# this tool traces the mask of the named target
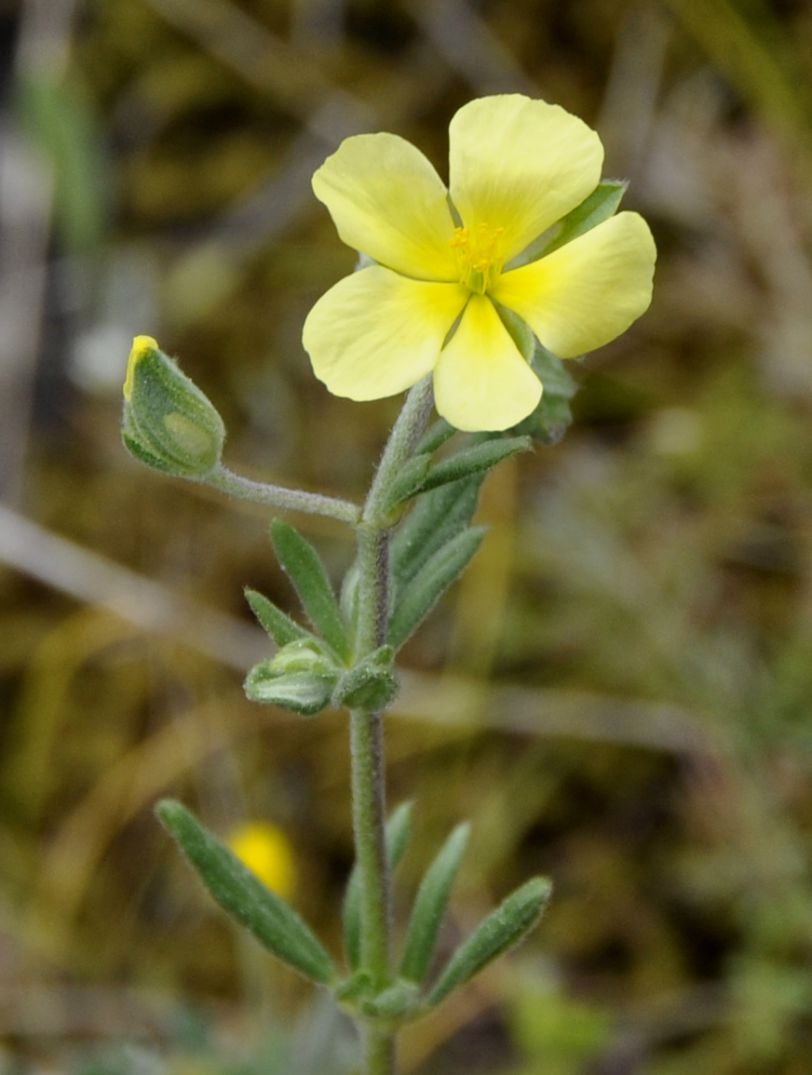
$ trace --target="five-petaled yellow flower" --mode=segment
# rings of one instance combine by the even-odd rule
[[[419,150],[397,135],[382,133],[348,137],[313,175],[313,191],[329,210],[342,240],[376,262],[337,283],[315,305],[304,324],[303,341],[317,377],[335,394],[357,400],[377,399],[401,392],[432,372],[437,411],[457,428],[470,431],[507,429],[533,412],[543,388],[500,318],[499,307],[520,316],[544,346],[563,359],[600,347],[626,330],[649,306],[656,251],[648,226],[636,212],[621,212],[545,256],[522,265],[520,254],[594,191],[600,179],[604,151],[596,132],[560,107],[516,94],[481,98],[461,107],[450,123],[450,189]]]

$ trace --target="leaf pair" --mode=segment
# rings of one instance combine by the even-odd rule
[[[430,970],[438,936],[457,874],[470,836],[470,824],[464,823],[455,828],[444,843],[422,879],[413,906],[396,981],[380,994],[363,1002],[366,1014],[390,1018],[406,1018],[438,1004],[452,991],[472,978],[491,961],[518,943],[535,926],[548,901],[552,885],[546,879],[536,878],[520,887],[478,925],[474,931],[455,951],[433,985],[421,996],[421,990]],[[362,993],[367,982],[359,969],[361,954],[360,878],[354,868],[348,883],[344,908],[345,945],[350,968],[356,972],[342,988],[342,998],[352,1000],[354,993]],[[391,815],[386,828],[386,848],[390,869],[394,870],[404,854],[411,830],[411,804],[403,804]]]
[[[391,511],[408,500],[418,495],[459,480],[485,474],[500,462],[512,455],[530,449],[530,439],[524,435],[514,437],[490,438],[467,446],[449,457],[432,464],[433,441],[428,440],[429,450],[418,451],[401,469],[389,492],[386,510]]]
[[[340,685],[351,650],[350,636],[324,565],[315,548],[292,527],[280,521],[271,524],[271,538],[281,565],[290,578],[314,630],[309,630],[297,623],[265,596],[252,589],[245,589],[246,598],[259,623],[281,649],[273,659],[261,662],[252,669],[245,681],[245,692],[252,701],[276,705],[304,715],[314,715],[331,704],[343,704],[343,696],[335,703],[334,695]]]
[[[335,594],[323,563],[316,549],[292,527],[278,519],[271,523],[271,540],[282,568],[288,575],[298,595],[304,610],[315,630],[342,661],[347,662],[351,653],[351,640]],[[272,615],[268,622],[269,633],[277,639],[270,627],[280,621],[277,617],[286,615],[276,608],[277,615]],[[272,604],[265,599],[267,605],[263,608],[267,616],[267,606]],[[283,623],[283,631],[288,631],[289,627]]]
[[[549,899],[550,885],[545,879],[535,878],[519,888],[494,910],[455,951],[432,987],[421,997],[420,987],[428,974],[442,920],[469,836],[469,825],[459,825],[449,836],[423,878],[414,903],[397,980],[376,997],[364,997],[368,982],[361,967],[361,906],[359,877],[355,869],[348,883],[343,913],[347,959],[355,974],[339,985],[335,963],[315,935],[292,907],[270,890],[220,841],[181,804],[165,799],[155,808],[159,818],[216,902],[240,925],[252,933],[263,946],[283,962],[316,983],[334,987],[341,1000],[362,999],[367,1015],[402,1019],[441,1002],[451,991],[468,981],[487,964],[520,941],[536,923]],[[390,869],[394,869],[404,854],[411,830],[411,804],[403,804],[392,815],[386,827],[386,845]]]
[[[470,527],[484,474],[478,473],[443,485],[420,496],[413,509],[396,531],[391,547],[391,560],[393,591],[393,609],[389,626],[389,642],[396,650],[406,641],[430,612],[442,595],[463,571],[479,547],[485,533],[484,527]]]

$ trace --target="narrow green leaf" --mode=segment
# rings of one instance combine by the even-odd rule
[[[180,847],[185,856],[215,900],[234,920],[247,929],[270,951],[281,960],[315,982],[326,984],[335,980],[335,968],[329,955],[299,915],[284,901],[263,885],[249,869],[187,810],[177,802],[164,800],[155,808],[158,818]]]
[[[416,450],[417,453],[426,453],[431,454],[445,443],[457,432],[456,428],[442,418],[438,418],[426,432],[418,444]]]
[[[397,649],[405,642],[428,614],[444,592],[462,572],[478,549],[485,534],[485,527],[473,527],[462,531],[440,548],[402,590],[398,597],[389,627],[388,642]]]
[[[484,474],[504,459],[514,454],[529,450],[531,446],[531,438],[524,436],[486,440],[468,447],[433,466],[425,477],[420,490],[425,491],[477,474]]]
[[[300,639],[313,638],[312,634],[298,624],[266,597],[257,591],[246,587],[244,593],[247,601],[258,622],[277,645],[281,647]]]
[[[436,941],[449,898],[470,834],[470,825],[466,822],[456,827],[447,839],[424,876],[416,897],[408,930],[400,972],[403,977],[418,983],[422,982],[428,972]]]
[[[344,622],[325,568],[315,548],[293,528],[280,520],[275,520],[271,525],[271,539],[280,563],[289,576],[297,592],[305,611],[314,627],[342,659],[349,657],[349,642]]]
[[[439,979],[429,993],[427,998],[430,1005],[436,1005],[455,989],[474,977],[484,966],[520,942],[538,921],[550,897],[551,885],[546,878],[536,878],[527,882],[505,899],[501,905],[483,920],[467,940],[463,942],[453,955]]]
[[[421,495],[405,520],[397,529],[392,544],[391,556],[393,573],[396,589],[400,589],[415,576],[418,572],[439,549],[468,526],[475,512],[483,475],[475,475]]]
[[[345,894],[342,916],[343,920],[345,949],[350,966],[354,971],[359,966],[361,951],[361,903],[360,876],[356,864],[350,875]],[[394,871],[403,856],[411,833],[412,803],[406,802],[398,806],[390,816],[386,824],[385,835],[387,858],[390,871]]]
[[[413,496],[422,489],[431,463],[431,457],[429,453],[422,453],[411,457],[403,465],[389,489],[385,502],[384,512],[388,512]]]

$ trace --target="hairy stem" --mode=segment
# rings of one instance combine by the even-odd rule
[[[384,988],[391,976],[391,927],[390,882],[384,835],[386,812],[383,712],[356,709],[351,712],[353,819],[361,893],[361,967],[369,973],[376,989]],[[359,597],[356,654],[358,660],[386,642],[389,612],[389,556],[390,528],[382,514],[388,491],[401,466],[410,456],[427,423],[433,401],[430,378],[412,388],[387,443],[369,493],[358,529]],[[395,1034],[374,1025],[362,1026],[365,1075],[395,1075]]]
[[[353,524],[358,522],[361,513],[359,507],[351,502],[323,495],[250,480],[236,474],[220,465],[213,471],[201,479],[203,483],[235,497],[288,510],[327,516]]]

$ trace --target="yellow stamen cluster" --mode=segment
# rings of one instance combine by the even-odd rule
[[[486,223],[480,223],[476,228],[456,227],[450,243],[456,254],[460,282],[474,292],[484,295],[495,281],[501,271],[504,261],[502,250],[503,227],[494,228]]]

